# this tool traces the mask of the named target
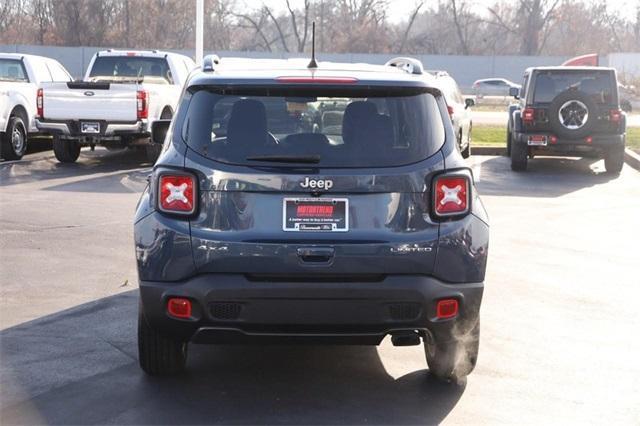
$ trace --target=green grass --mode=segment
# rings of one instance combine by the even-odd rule
[[[631,128],[627,128],[627,138],[626,142],[628,147],[635,150],[636,152],[640,152],[640,128],[636,127]]]
[[[472,141],[474,146],[506,146],[506,126],[474,125],[472,131]],[[640,152],[640,127],[632,127],[627,129],[627,147]]]
[[[476,146],[506,146],[506,126],[474,125],[472,129],[472,143]]]
[[[478,112],[476,111],[487,112],[503,112],[507,110],[508,110],[509,102],[504,102],[506,103],[498,104],[482,104],[484,103],[477,104],[473,107],[473,111]]]

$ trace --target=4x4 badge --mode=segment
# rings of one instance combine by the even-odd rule
[[[307,189],[307,188],[314,189],[321,189],[328,190],[332,188],[334,184],[332,180],[328,179],[324,180],[320,179],[310,179],[309,177],[305,177],[305,181],[299,183],[301,187]]]

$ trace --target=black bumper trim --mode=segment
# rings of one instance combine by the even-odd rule
[[[438,341],[448,341],[469,330],[477,323],[484,283],[446,284],[432,277],[419,275],[391,275],[379,282],[323,282],[319,283],[275,282],[254,282],[239,274],[204,274],[183,282],[140,282],[141,306],[150,325],[175,338],[201,343],[241,343],[290,340],[332,341],[338,343],[378,344],[386,335],[395,331],[416,330],[423,334],[430,333]],[[171,318],[166,312],[166,303],[169,297],[185,297],[193,302],[193,316],[187,320]],[[459,315],[453,319],[443,320],[436,319],[435,308],[437,301],[444,298],[457,298],[460,305]],[[228,319],[215,318],[209,308],[217,302],[242,305],[241,313]],[[418,310],[406,310],[413,314],[400,319],[390,306],[399,305],[419,306]]]

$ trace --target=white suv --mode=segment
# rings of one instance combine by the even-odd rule
[[[472,123],[472,117],[471,108],[475,103],[472,98],[463,98],[458,85],[454,79],[445,71],[429,71],[436,79],[437,85],[442,91],[447,104],[449,114],[454,128],[458,147],[464,159],[471,155]]]

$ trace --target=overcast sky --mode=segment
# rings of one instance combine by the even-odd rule
[[[388,10],[388,15],[391,22],[398,22],[408,18],[408,15],[415,9],[416,0],[389,0],[390,6]],[[628,19],[635,20],[636,8],[637,0],[607,0],[607,4],[611,11],[622,11]],[[285,0],[240,0],[237,4],[244,4],[247,9],[254,8],[261,4],[265,4],[277,10],[285,10]],[[497,0],[470,0],[477,13],[484,13],[487,7],[495,4]],[[304,0],[290,0],[293,7],[302,7]],[[428,5],[435,5],[437,2],[433,0],[428,0],[424,3]],[[515,4],[520,0],[506,0]],[[588,3],[592,0],[583,0]]]

